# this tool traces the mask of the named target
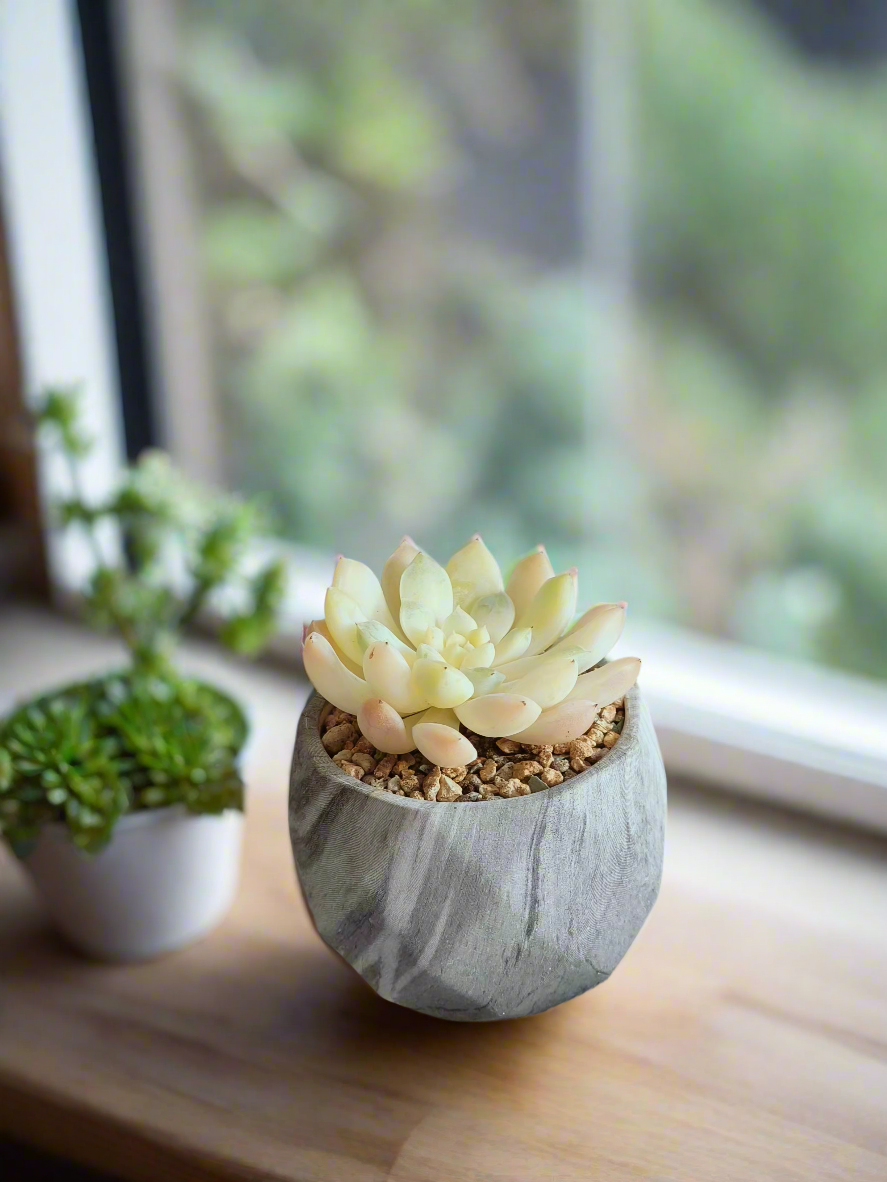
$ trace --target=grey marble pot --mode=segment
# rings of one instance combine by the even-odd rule
[[[321,744],[318,730],[327,703],[315,693],[299,720],[292,766],[289,808],[291,838],[298,878],[318,932],[383,998],[426,1014],[457,1021],[486,1021],[526,1016],[551,1008],[600,984],[611,974],[635,938],[658,896],[662,868],[666,801],[665,775],[655,732],[638,689],[627,694],[623,734],[611,752],[591,768],[559,786],[525,797],[468,803],[434,803],[399,797],[370,788],[340,772]]]

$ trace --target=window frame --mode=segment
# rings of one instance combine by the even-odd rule
[[[84,472],[87,491],[99,496],[110,487],[127,454],[121,399],[120,332],[115,330],[113,290],[89,96],[75,0],[0,0],[0,182],[18,316],[24,385],[30,399],[47,383],[83,382],[85,415],[97,443]],[[641,684],[650,705],[669,771],[724,789],[887,832],[887,686],[812,665],[803,665],[688,631],[631,621],[620,649],[639,653],[646,662]],[[212,393],[202,332],[199,288],[194,271],[174,309],[150,297],[174,263],[180,277],[194,248],[186,245],[193,216],[186,163],[178,146],[179,166],[165,179],[164,214],[157,214],[158,193],[142,162],[137,168],[142,206],[135,209],[135,231],[150,262],[143,274],[148,308],[144,326],[149,351],[158,357],[159,384],[194,390],[196,409],[157,416],[174,452],[196,431],[213,432]],[[302,622],[320,613],[333,557],[306,548],[268,540],[262,547],[280,549],[292,569],[292,589],[277,653],[296,660]],[[76,591],[89,561],[83,546],[48,529],[47,545],[52,582],[62,597]],[[169,51],[166,0],[147,5],[126,0],[123,26],[126,39],[154,30],[155,67],[162,71]],[[146,96],[157,80],[134,72],[128,112],[148,145],[168,126],[170,112],[145,112]],[[43,455],[39,482],[44,506],[66,491],[66,474],[54,457]],[[183,351],[170,341],[171,327],[183,314],[195,333]],[[156,251],[158,226],[171,212],[176,232],[163,251]],[[211,462],[211,436],[209,447],[191,457],[203,477],[217,478]],[[176,386],[190,374],[197,386]]]

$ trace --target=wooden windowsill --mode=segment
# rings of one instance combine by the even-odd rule
[[[91,965],[70,955],[51,935],[24,877],[9,855],[0,855],[0,1132],[123,1177],[156,1181],[253,1178],[345,1182],[499,1182],[658,1179],[682,1182],[882,1181],[887,1175],[887,844],[739,801],[672,786],[665,882],[652,917],[610,983],[548,1014],[514,1023],[461,1026],[424,1018],[382,1002],[325,949],[311,928],[296,889],[286,827],[285,799],[288,753],[305,688],[284,674],[227,663],[208,647],[187,650],[191,667],[241,692],[257,723],[247,762],[251,793],[242,891],[230,918],[205,942],[162,961],[126,968]],[[0,615],[0,695],[19,695],[85,674],[113,659],[113,650],[57,616],[9,608]]]

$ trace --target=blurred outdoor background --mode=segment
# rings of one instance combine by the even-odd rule
[[[579,563],[585,600],[628,599],[634,612],[874,676],[887,677],[887,22],[883,5],[741,0],[636,0],[632,36],[610,47],[601,4],[564,0],[178,0],[176,99],[194,180],[224,478],[237,488],[268,492],[284,537],[379,564],[406,531],[443,560],[477,528],[504,562],[544,540],[557,568]],[[609,244],[599,227],[626,223],[631,235]]]

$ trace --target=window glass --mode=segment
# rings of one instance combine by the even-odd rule
[[[562,0],[325,0],[178,0],[176,89],[179,115],[197,185],[202,287],[211,326],[213,387],[224,473],[232,485],[269,493],[284,537],[379,563],[405,530],[443,558],[478,528],[498,554],[513,556],[544,540],[557,566],[576,564],[593,599],[627,598],[638,613],[876,676],[887,676],[887,62],[887,24],[876,4],[849,4],[826,23],[824,5],[772,0],[637,0],[630,51],[604,71],[608,22],[593,23],[600,6]],[[630,248],[607,266],[607,195],[624,150],[631,156]],[[630,345],[614,377],[607,286],[631,281]],[[620,69],[631,100],[623,125],[605,87],[620,85]],[[613,209],[614,237],[626,218]]]

